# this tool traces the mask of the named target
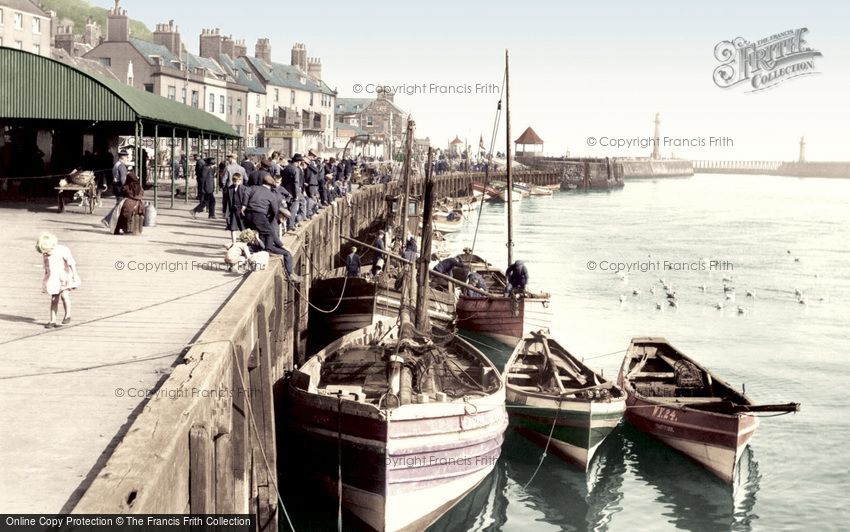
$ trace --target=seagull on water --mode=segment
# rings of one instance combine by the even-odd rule
[[[620,295],[619,298],[620,303],[622,303],[626,301],[626,296],[624,295]]]
[[[660,303],[656,302],[656,308],[657,310],[661,310],[662,309],[662,305]]]
[[[706,290],[706,286],[704,283],[700,285],[699,288],[702,292],[705,292]]]
[[[723,304],[721,302],[717,302],[719,303],[716,303],[715,308],[719,310],[723,309]]]
[[[738,305],[737,310],[738,314],[745,314],[747,313],[747,309],[745,307],[739,306]]]
[[[632,293],[633,293],[633,295],[637,296],[641,294],[641,291],[637,289],[634,289]]]
[[[755,296],[754,292],[748,290],[747,292],[746,290],[746,297],[749,297],[754,298]]]
[[[677,308],[678,306],[678,304],[676,300],[674,299],[670,299],[669,301],[668,299],[668,304],[672,307]]]

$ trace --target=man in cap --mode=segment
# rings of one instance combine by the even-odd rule
[[[122,188],[126,182],[128,172],[127,163],[129,154],[125,151],[120,151],[118,154],[118,158],[113,167],[112,172],[112,188],[117,204],[123,197]]]
[[[360,273],[361,265],[360,258],[357,254],[357,247],[352,247],[349,255],[345,259],[346,269],[346,273],[347,277],[359,277]]]
[[[289,208],[293,216],[289,221],[289,230],[294,229],[295,225],[306,218],[306,203],[303,197],[303,170],[301,165],[305,162],[302,154],[296,153],[281,173],[283,187],[289,192],[292,198]]]
[[[267,252],[282,256],[285,270],[290,280],[296,283],[301,281],[301,277],[293,273],[293,261],[290,252],[284,248],[276,229],[277,224],[280,217],[286,218],[290,211],[281,208],[279,196],[272,189],[275,185],[275,179],[270,175],[264,177],[263,185],[250,188],[245,208],[245,218],[247,226],[258,231],[259,238]]]
[[[265,176],[271,176],[271,173],[269,169],[270,161],[264,157],[260,162],[258,167],[248,175],[248,180],[247,184],[252,187],[257,186],[262,186]]]
[[[517,260],[508,267],[505,274],[508,285],[506,288],[506,294],[520,293],[524,291],[527,285],[529,275],[526,266],[522,260]]]
[[[213,156],[204,159],[205,164],[202,170],[202,174],[198,184],[200,197],[199,204],[194,208],[190,212],[194,218],[200,212],[207,209],[209,219],[215,219],[215,181],[216,169]]]
[[[321,202],[319,191],[319,186],[321,182],[319,165],[317,163],[317,156],[311,148],[308,152],[307,162],[305,162],[304,173],[305,186],[307,190],[307,211],[310,217],[318,211],[318,207]]]
[[[204,160],[199,153],[194,153],[195,167],[195,173],[197,189],[198,193],[196,198],[201,201],[200,183],[203,177],[203,170],[206,165]],[[188,188],[188,180],[187,182],[187,190]]]

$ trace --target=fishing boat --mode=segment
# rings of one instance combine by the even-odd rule
[[[519,343],[505,366],[504,374],[508,404],[522,406],[510,412],[510,423],[516,430],[553,453],[587,471],[588,466],[601,443],[619,423],[626,408],[626,393],[614,383],[588,367],[542,331],[527,336]]]
[[[491,199],[499,196],[499,190],[481,183],[473,183],[472,188],[474,197],[485,197],[485,199]]]
[[[505,203],[509,201],[508,198],[510,195],[510,201],[514,202],[522,200],[524,194],[520,191],[512,189],[509,195],[507,187],[500,190],[497,197],[490,198],[491,201],[505,202]]]
[[[397,277],[388,272],[383,273],[376,279],[368,279],[361,277],[346,277],[343,269],[338,269],[330,277],[315,280],[310,288],[309,299],[311,303],[309,316],[310,350],[315,351],[341,336],[385,319],[394,319],[399,315],[401,295],[400,287],[397,287]],[[451,329],[456,316],[454,295],[443,291],[434,291],[428,302],[429,317],[434,324],[442,328]]]
[[[297,457],[298,478],[323,486],[333,495],[339,494],[343,506],[370,527],[379,530],[423,530],[477,486],[492,471],[499,456],[507,423],[504,386],[496,368],[479,350],[457,336],[445,333],[428,337],[400,334],[403,328],[390,321],[382,321],[346,335],[317,353],[292,374],[285,392],[284,415],[289,456]]]
[[[463,224],[463,215],[461,211],[456,211],[452,210],[447,212],[438,212],[433,215],[433,229],[442,233],[448,233],[460,231]]]
[[[742,453],[753,436],[759,421],[754,414],[758,412],[794,412],[799,410],[799,403],[756,405],[746,396],[715,376],[707,369],[679,351],[661,337],[633,338],[618,375],[618,383],[628,394],[625,418],[639,430],[645,432],[677,450],[704,467],[726,483],[731,483],[735,477],[736,468]]]
[[[504,273],[478,257],[469,256],[469,262],[465,263],[466,269],[480,274],[484,279],[487,295],[465,292],[460,295],[457,304],[458,328],[487,336],[513,347],[524,337],[533,331],[548,330],[551,322],[550,299],[548,293],[536,293],[526,290],[519,292],[509,290]],[[510,128],[510,89],[507,52],[506,51],[505,88],[506,141],[507,165],[505,190],[512,191],[512,146]],[[506,201],[507,225],[507,261],[509,265],[513,263],[513,201]],[[456,267],[452,273],[455,278],[463,277],[463,269]]]
[[[547,187],[534,185],[526,183],[515,183],[514,188],[525,192],[525,195],[534,196],[550,196],[554,193],[553,189]]]

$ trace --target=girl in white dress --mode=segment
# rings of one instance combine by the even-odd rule
[[[56,236],[49,233],[44,233],[37,239],[36,250],[43,255],[44,264],[43,292],[51,295],[50,314],[50,319],[44,328],[55,328],[71,322],[70,290],[81,286],[74,259],[68,247],[59,244]],[[61,324],[56,323],[59,300],[63,301],[64,317]]]

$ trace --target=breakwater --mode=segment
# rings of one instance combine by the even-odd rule
[[[622,165],[622,170],[624,178],[643,178],[692,176],[694,173],[694,167],[691,161],[682,159],[616,159],[617,164]]]

